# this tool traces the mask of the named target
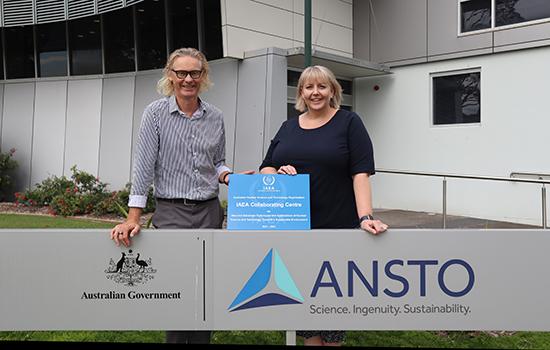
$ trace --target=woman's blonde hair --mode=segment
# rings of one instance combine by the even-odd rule
[[[296,92],[296,98],[295,109],[301,112],[305,112],[307,110],[307,106],[301,94],[304,86],[306,82],[311,81],[324,82],[328,83],[331,87],[333,94],[329,102],[330,107],[337,109],[339,109],[342,98],[342,88],[331,71],[323,66],[317,65],[315,66],[310,66],[303,71],[300,76]]]
[[[198,92],[205,92],[212,84],[209,79],[209,65],[203,53],[194,48],[180,48],[172,52],[169,57],[163,70],[163,77],[157,82],[157,91],[164,96],[169,96],[173,95],[174,89],[171,80],[167,77],[171,74],[171,70],[174,62],[177,58],[187,56],[195,58],[201,62],[202,74],[202,81]]]

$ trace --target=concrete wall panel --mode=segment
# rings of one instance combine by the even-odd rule
[[[98,175],[101,180],[110,184],[111,189],[116,190],[123,188],[128,181],[130,174],[132,132],[134,97],[134,89],[135,77],[105,78],[103,82],[101,122],[99,164],[99,171]]]
[[[263,33],[232,26],[225,26],[224,29],[228,45],[226,48],[227,56],[235,58],[243,58],[245,52],[269,47],[289,48],[294,47],[294,43],[291,38],[284,38]]]
[[[68,85],[67,118],[66,131],[65,135],[66,139],[64,170],[65,175],[70,176],[71,173],[70,168],[75,165],[81,170],[97,175],[98,170],[101,110],[102,86],[102,79],[90,79],[88,80],[69,80]]]
[[[224,46],[224,54],[229,57],[238,58],[243,58],[245,52],[271,47],[276,47],[284,49],[303,45],[304,27],[303,0],[278,0],[273,2],[264,0],[232,0],[230,1],[222,1],[222,34]],[[313,43],[326,51],[335,51],[346,56],[352,56],[353,6],[350,1],[318,0],[312,3],[312,15],[313,19],[312,38]]]
[[[393,0],[372,0],[371,24],[371,60],[378,62],[388,62],[406,59],[416,58],[426,56],[427,45],[426,38],[427,23],[426,12],[427,0],[411,0],[407,1]]]
[[[266,96],[269,96],[266,100],[266,118],[264,128],[263,157],[266,153],[271,141],[279,129],[282,124],[287,118],[287,110],[286,106],[287,100],[287,66],[286,57],[274,54],[276,55],[268,55],[267,75],[269,78],[266,85]]]
[[[534,25],[517,27],[504,30],[494,31],[494,43],[495,47],[499,47],[504,50],[507,46],[511,46],[510,49],[514,49],[514,45],[526,43],[536,44],[538,42],[539,46],[548,45],[547,39],[550,39],[550,22],[546,22]]]
[[[6,152],[13,148],[17,149],[14,158],[18,163],[15,181],[15,190],[20,191],[24,190],[30,186],[31,165],[32,155],[32,139],[35,90],[35,83],[17,83],[15,84],[6,84],[4,90],[3,120],[2,125],[2,151]]]
[[[234,167],[237,169],[257,169],[263,158],[263,150],[265,113],[267,73],[266,71],[267,63],[267,56],[263,55],[242,61],[239,71],[238,91],[237,102],[237,111],[238,119],[236,123],[236,133]]]
[[[63,174],[64,165],[65,143],[65,130],[67,99],[67,81],[36,82],[36,91],[34,121],[34,128],[31,185],[33,185],[52,175],[59,176]]]
[[[351,29],[353,26],[353,6],[348,2],[337,0],[316,0],[312,2],[312,17],[321,21],[343,26]],[[304,15],[304,0],[294,0],[294,12]]]
[[[353,1],[353,57],[365,60],[370,60],[370,2],[366,1]]]
[[[325,52],[332,51],[337,51],[339,55],[346,56],[353,52],[353,30],[349,28],[315,19],[312,19],[312,39],[312,44],[315,48]],[[295,46],[303,47],[304,35],[304,17],[301,15],[295,15],[294,20],[295,36],[294,34]]]
[[[229,4],[226,8],[226,16],[227,24],[249,30],[271,35],[291,39],[293,33],[292,12],[275,7],[248,0],[231,0]]]

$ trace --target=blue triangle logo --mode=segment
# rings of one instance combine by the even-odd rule
[[[278,253],[275,249],[270,249],[262,261],[228,308],[231,312],[239,310],[269,306],[289,304],[301,304],[304,300],[283,261]],[[279,291],[260,294],[268,285],[272,278]]]

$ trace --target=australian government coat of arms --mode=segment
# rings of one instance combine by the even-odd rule
[[[105,270],[106,278],[115,282],[123,284],[127,286],[133,286],[146,283],[153,278],[157,270],[152,267],[152,259],[140,257],[140,253],[136,253],[131,249],[126,252],[121,252],[121,257],[117,258],[110,258],[109,265]]]

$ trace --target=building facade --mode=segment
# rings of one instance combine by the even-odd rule
[[[291,114],[296,76],[303,67],[303,0],[3,0],[0,4],[1,44],[0,101],[2,150],[16,148],[18,190],[25,189],[51,175],[67,175],[73,165],[99,176],[117,190],[130,180],[133,148],[144,107],[158,97],[155,88],[167,55],[174,48],[192,46],[204,51],[211,63],[213,86],[203,97],[224,111],[227,140],[227,162],[237,170],[256,169],[280,124]],[[313,0],[312,37],[315,62],[332,67],[345,88],[344,108],[354,109],[362,116],[374,142],[377,168],[506,177],[515,171],[550,174],[550,164],[545,159],[545,150],[549,149],[550,107],[545,97],[550,74],[550,4],[544,0]],[[448,213],[535,224],[540,223],[540,186],[452,180],[448,182]],[[439,212],[441,208],[441,179],[378,174],[374,178],[374,205],[380,208],[397,208]]]
[[[550,15],[550,2],[535,0],[410,0],[354,1],[354,57],[377,61],[389,65],[393,74],[355,80],[355,108],[364,118],[374,142],[377,168],[394,169],[410,171],[507,177],[514,172],[550,174],[550,163],[545,155],[550,146],[550,106],[546,97],[550,75]],[[447,179],[447,211],[454,214],[541,225],[541,186],[503,182]],[[442,212],[442,178],[383,175],[374,177],[375,203],[377,207]]]

